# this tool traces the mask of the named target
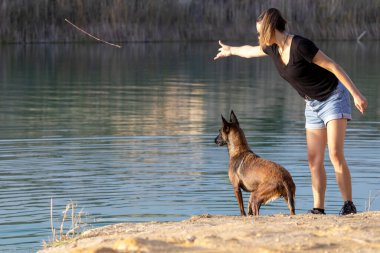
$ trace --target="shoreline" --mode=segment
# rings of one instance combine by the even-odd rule
[[[122,223],[93,229],[87,231],[67,244],[38,251],[40,253],[71,252],[159,252],[270,252],[380,252],[380,211],[371,211],[353,215],[342,216],[330,215],[318,215],[304,214],[292,216],[283,214],[253,217],[210,215],[199,215],[183,221],[162,222]]]

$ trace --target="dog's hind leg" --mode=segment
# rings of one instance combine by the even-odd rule
[[[264,200],[258,199],[255,192],[252,192],[250,196],[249,203],[249,215],[259,216],[259,214],[260,208]]]
[[[258,200],[254,201],[254,207],[255,211],[254,214],[255,216],[259,216],[260,209],[263,202],[261,200]]]
[[[285,182],[284,187],[286,191],[286,194],[284,194],[284,200],[285,200],[287,204],[291,215],[295,215],[295,199],[294,201],[295,193],[295,185],[287,185]]]

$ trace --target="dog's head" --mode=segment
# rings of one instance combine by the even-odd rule
[[[221,114],[222,122],[222,127],[219,131],[219,135],[215,138],[215,143],[220,146],[225,146],[223,145],[229,144],[229,138],[231,134],[231,133],[235,132],[240,129],[239,124],[239,123],[235,114],[232,110],[230,116],[230,121],[228,122]]]

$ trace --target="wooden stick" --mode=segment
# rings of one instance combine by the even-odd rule
[[[96,37],[85,31],[71,22],[67,19],[64,20],[78,30],[92,38],[98,41],[102,42],[111,46],[118,47],[116,48],[121,48],[121,46],[119,45],[114,44],[103,40]]]

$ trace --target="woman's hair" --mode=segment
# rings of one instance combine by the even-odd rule
[[[259,32],[259,42],[261,47],[263,47],[267,44],[268,44],[274,34],[276,29],[281,32],[285,31],[285,27],[287,22],[282,16],[279,10],[275,8],[270,8],[262,13],[257,19],[256,23],[257,22],[261,24],[261,31],[257,31]]]

